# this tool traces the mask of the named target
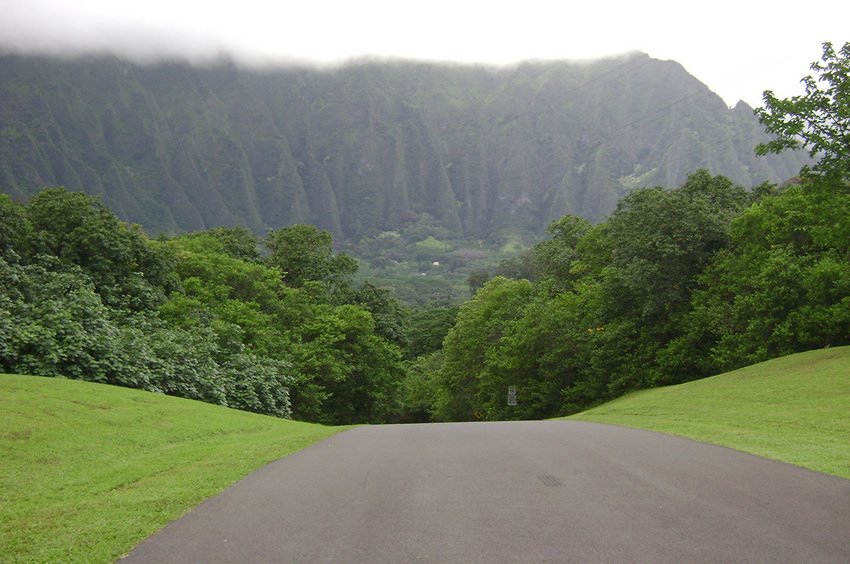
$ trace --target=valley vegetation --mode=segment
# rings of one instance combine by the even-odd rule
[[[795,352],[850,343],[850,156],[847,151],[846,90],[850,45],[837,53],[826,43],[823,62],[812,67],[821,77],[807,84],[807,95],[785,101],[768,96],[759,118],[780,141],[759,146],[762,152],[781,151],[799,142],[820,160],[789,185],[763,184],[749,191],[723,176],[697,169],[677,188],[636,188],[623,197],[607,220],[594,224],[571,214],[550,223],[548,238],[490,271],[473,272],[469,280],[475,296],[458,308],[447,303],[410,310],[375,284],[354,282],[358,262],[334,250],[331,232],[304,223],[271,230],[260,239],[245,227],[215,228],[177,236],[148,237],[138,228],[123,222],[94,197],[57,188],[44,189],[25,204],[0,195],[0,369],[5,372],[67,377],[149,390],[277,416],[331,424],[539,418],[570,414],[636,389],[692,380]],[[506,405],[508,386],[517,387],[517,406]]]

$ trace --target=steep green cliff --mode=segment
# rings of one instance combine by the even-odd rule
[[[238,223],[259,231],[299,222],[311,222],[347,240],[398,228],[429,215],[460,237],[499,240],[511,235],[523,237],[541,233],[548,222],[570,212],[597,221],[612,211],[620,197],[633,188],[650,185],[679,186],[692,171],[702,167],[749,187],[767,180],[780,182],[796,174],[805,159],[800,153],[756,158],[752,149],[764,135],[750,108],[740,104],[733,109],[676,63],[638,54],[589,64],[529,63],[510,68],[367,61],[327,70],[291,67],[260,70],[240,69],[226,62],[203,68],[175,62],[142,66],[111,58],[68,60],[0,55],[0,190],[22,199],[51,184],[99,195],[121,218],[143,225],[148,232],[177,232]]]

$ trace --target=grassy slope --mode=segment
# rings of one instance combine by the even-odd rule
[[[721,445],[843,477],[850,478],[850,347],[840,347],[788,356],[713,377],[674,386],[641,391],[571,417],[575,419],[634,427],[674,434]]]
[[[112,562],[159,528],[261,465],[309,445],[341,429],[283,420],[146,392],[83,382],[39,377],[0,375],[0,561]]]

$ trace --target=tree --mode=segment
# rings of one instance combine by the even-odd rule
[[[691,367],[696,376],[705,376],[790,353],[817,348],[847,344],[850,340],[850,188],[818,178],[809,180],[805,186],[792,186],[781,194],[763,199],[745,211],[731,226],[732,248],[716,255],[709,267],[698,279],[699,287],[695,293],[682,336],[677,338],[665,355],[667,360]]]
[[[822,61],[812,63],[811,69],[818,74],[817,78],[810,75],[802,79],[806,94],[785,99],[778,99],[770,89],[762,94],[765,106],[754,111],[756,115],[769,132],[778,136],[775,140],[757,145],[756,154],[778,153],[790,148],[807,148],[811,157],[819,157],[819,162],[812,168],[815,173],[843,180],[850,179],[850,43],[846,43],[837,53],[830,42],[823,43]],[[804,167],[804,174],[810,171]]]
[[[292,391],[292,413],[295,418],[329,424],[377,423],[387,422],[397,411],[403,370],[400,350],[375,334],[373,317],[362,308],[352,305],[332,306],[324,304],[317,308],[315,316],[305,321],[299,330],[298,341],[293,350],[293,366],[298,371]]]
[[[388,289],[378,287],[368,282],[364,282],[360,287],[352,291],[347,302],[361,307],[371,314],[375,325],[375,334],[394,344],[403,350],[408,347],[407,320],[409,313],[399,301],[393,298]]]
[[[351,276],[358,270],[357,262],[349,256],[341,253],[334,255],[332,247],[333,242],[331,233],[308,224],[299,224],[271,231],[265,239],[265,243],[272,253],[268,260],[270,264],[280,269],[287,285],[294,287],[302,287],[308,282],[320,282],[325,286],[329,294],[349,284]]]
[[[222,368],[225,394],[228,407],[285,418],[291,415],[288,385],[290,381],[289,373],[290,365],[285,362],[253,354],[237,354],[228,359]]]
[[[32,198],[27,206],[28,218],[32,226],[35,251],[56,256],[64,263],[77,265],[88,275],[106,305],[135,311],[150,310],[163,301],[165,294],[173,288],[171,273],[171,257],[165,248],[153,244],[138,227],[123,223],[97,199],[82,193],[68,191],[63,188],[44,189]]]
[[[445,402],[438,406],[439,416],[444,419],[455,420],[469,420],[487,418],[493,415],[487,411],[500,402],[507,390],[493,372],[493,362],[497,357],[502,338],[510,332],[510,326],[515,323],[532,297],[532,283],[526,280],[510,280],[503,277],[496,277],[485,284],[472,300],[462,305],[459,311],[456,324],[449,332],[444,341],[445,360],[439,375],[440,386],[445,392]]]
[[[678,190],[651,188],[635,190],[623,199],[606,226],[603,239],[610,247],[610,261],[605,265],[603,256],[588,259],[588,264],[600,263],[590,268],[583,264],[576,271],[596,272],[602,296],[597,305],[602,310],[600,321],[605,330],[596,339],[596,347],[603,353],[595,359],[601,373],[607,373],[609,394],[614,395],[639,387],[682,379],[671,361],[662,371],[655,358],[682,330],[683,317],[689,310],[697,276],[707,267],[715,253],[732,244],[728,232],[730,223],[744,208],[749,199],[747,192],[724,177],[711,175],[703,169],[689,176],[684,185]],[[580,262],[585,260],[581,253],[588,251],[583,239],[578,242]]]
[[[413,359],[440,351],[445,337],[455,323],[458,311],[458,306],[427,307],[414,311],[410,314],[408,326],[408,343],[407,354],[408,358]]]
[[[438,381],[438,377],[443,359],[442,351],[438,350],[421,356],[408,363],[407,369],[401,384],[400,395],[400,411],[394,422],[413,423],[420,423],[429,422],[435,419],[436,406],[441,403],[440,397],[442,392]]]
[[[174,269],[185,286],[190,279],[202,282],[202,287],[190,284],[190,288],[184,288],[187,294],[191,294],[193,290],[200,292],[210,298],[215,294],[218,301],[233,300],[256,303],[264,312],[269,313],[276,311],[283,287],[277,270],[244,258],[233,256],[214,234],[197,233],[190,236],[181,237],[168,242],[176,258]]]
[[[489,388],[493,391],[486,407],[488,416],[503,419],[539,419],[559,414],[569,391],[587,384],[586,380],[590,373],[587,352],[593,349],[592,342],[602,330],[599,323],[591,318],[598,313],[597,308],[588,307],[587,293],[565,292],[552,296],[547,292],[541,292],[518,314],[516,322],[510,324],[497,349],[491,354]],[[517,406],[507,406],[504,394],[509,385],[516,386]],[[568,399],[573,403],[580,401],[572,394]]]
[[[721,176],[713,177],[704,170],[691,175],[681,189],[671,191],[655,188],[635,190],[623,199],[608,223],[608,233],[613,244],[611,269],[607,272],[606,281],[614,313],[638,317],[644,322],[663,324],[688,304],[695,277],[703,268],[714,252],[729,244],[727,230],[731,219],[742,210],[747,199],[746,192]]]
[[[13,253],[19,255],[26,252],[31,234],[31,227],[27,218],[25,208],[4,194],[0,194],[0,258],[5,257],[10,258]]]
[[[252,262],[260,261],[259,238],[247,229],[240,226],[235,227],[219,227],[188,235],[187,237],[199,236],[202,237],[212,237],[221,243],[222,250],[232,257]]]
[[[109,318],[109,312],[94,289],[88,277],[77,267],[60,265],[54,257],[42,256],[37,263],[22,266],[7,263],[0,257],[0,336],[0,371],[4,372],[65,377],[114,384],[113,371],[118,328]]]
[[[568,289],[575,277],[571,270],[574,262],[578,257],[576,247],[581,238],[589,232],[592,226],[587,220],[573,215],[567,215],[558,220],[551,222],[548,228],[551,238],[537,244],[534,248],[533,253],[544,275],[554,281],[559,289]]]
[[[474,296],[487,282],[493,278],[493,275],[486,269],[476,269],[471,272],[467,279],[470,295]]]

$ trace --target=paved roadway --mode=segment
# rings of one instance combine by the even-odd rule
[[[145,541],[122,563],[297,562],[379,563],[384,562],[745,562],[850,563],[850,481],[817,473],[714,446],[648,432],[579,422],[546,421],[375,426],[355,428],[262,468]]]

